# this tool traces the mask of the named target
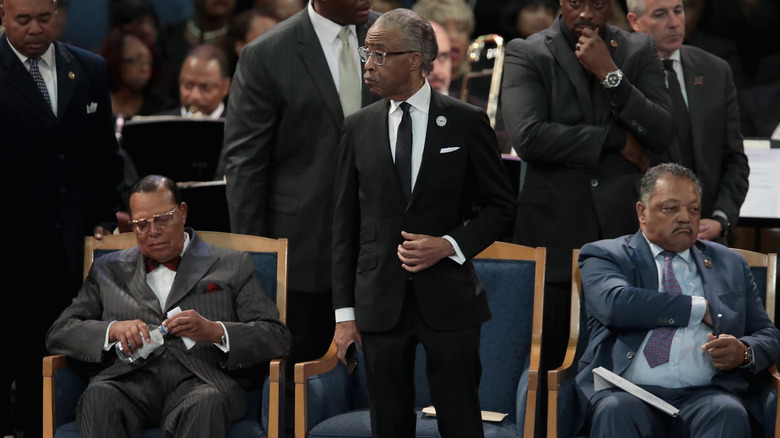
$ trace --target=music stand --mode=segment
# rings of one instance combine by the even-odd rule
[[[188,118],[173,116],[150,116],[126,121],[121,131],[121,145],[133,163],[137,175],[141,177],[151,174],[158,174],[171,178],[174,182],[209,181],[223,177],[215,175],[218,165],[223,142],[224,126],[224,119]]]

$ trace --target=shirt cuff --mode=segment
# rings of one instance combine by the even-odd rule
[[[230,349],[229,346],[229,336],[225,326],[224,325],[221,321],[216,321],[222,326],[225,336],[225,342],[224,346],[221,342],[219,343],[214,343],[214,345],[224,352],[228,353]]]
[[[696,296],[692,296],[690,320],[688,325],[691,326],[702,322],[703,318],[706,313],[707,307],[707,302],[705,298]]]
[[[112,321],[108,326],[106,330],[104,341],[103,349],[104,351],[108,351],[113,347],[116,342],[109,343],[109,334],[111,325],[115,323],[117,321]]]
[[[449,235],[445,235],[441,238],[448,240],[451,244],[456,254],[448,257],[452,260],[461,265],[463,265],[466,261],[465,257],[461,251],[456,241]]]
[[[350,321],[355,321],[355,316],[354,307],[346,307],[344,308],[340,308],[335,310],[335,323]]]

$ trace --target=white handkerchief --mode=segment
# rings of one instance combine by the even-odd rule
[[[190,338],[186,337],[181,337],[184,342],[187,349],[191,349],[195,344],[196,342]],[[167,313],[167,316],[170,317],[182,312],[182,310],[178,305],[177,307],[171,310]]]
[[[443,153],[448,153],[453,152],[461,148],[459,147],[445,147],[440,149],[440,153],[445,154]]]
[[[86,106],[87,114],[91,114],[96,112],[97,110],[98,104],[95,102],[91,102],[90,104]]]

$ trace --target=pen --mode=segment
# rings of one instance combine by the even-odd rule
[[[715,324],[715,332],[714,334],[716,338],[719,337],[720,333],[720,324],[722,316],[723,315],[719,313],[718,315],[717,313],[717,318]]]

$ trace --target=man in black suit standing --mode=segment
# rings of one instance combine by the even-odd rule
[[[379,15],[369,9],[370,0],[312,0],[304,10],[278,24],[242,49],[230,93],[225,131],[224,155],[227,197],[232,232],[288,239],[290,245],[287,322],[292,334],[292,344],[288,364],[288,389],[293,390],[293,363],[319,358],[326,352],[332,339],[333,327],[331,272],[331,242],[334,180],[337,149],[344,117],[376,99],[361,82],[357,47],[363,44],[367,29]],[[292,420],[293,392],[287,395],[288,420]]]
[[[24,420],[24,437],[41,436],[41,360],[45,352],[44,340],[46,329],[73,298],[81,282],[84,236],[93,233],[99,236],[114,227],[121,202],[120,194],[123,172],[114,130],[105,61],[97,55],[54,40],[56,28],[56,3],[52,0],[5,0],[0,7],[0,14],[7,33],[0,38],[0,169],[6,207],[0,225],[7,232],[4,243],[14,253],[3,263],[6,274],[3,319],[14,329],[5,346],[9,354],[26,352],[5,363],[0,391],[1,434],[8,435],[12,428],[8,395],[12,381],[16,382],[16,414]]]
[[[656,162],[675,162],[693,170],[702,181],[702,216],[698,238],[727,244],[726,235],[739,218],[739,212],[748,190],[749,167],[743,146],[736,88],[731,68],[725,60],[696,47],[682,44],[685,31],[685,12],[682,0],[629,0],[627,17],[635,31],[646,33],[654,39],[658,53],[667,69],[667,83],[673,106],[672,110],[677,127],[676,142],[663,154],[650,159]]]
[[[337,323],[334,338],[342,361],[350,344],[358,341],[365,354],[372,422],[373,437],[414,437],[415,425],[413,372],[415,346],[421,342],[426,348],[431,396],[437,411],[438,427],[443,437],[482,437],[478,392],[481,369],[479,357],[480,325],[491,317],[486,295],[469,260],[497,239],[511,223],[514,210],[511,188],[498,153],[496,137],[483,110],[432,90],[426,78],[438,53],[435,34],[428,21],[409,9],[394,9],[382,15],[369,31],[360,53],[365,65],[365,81],[374,93],[386,99],[347,117],[338,157],[333,234],[333,292]]]

